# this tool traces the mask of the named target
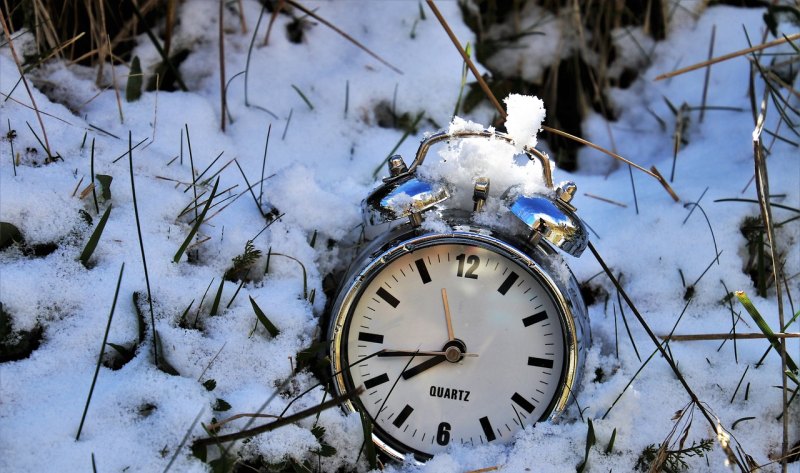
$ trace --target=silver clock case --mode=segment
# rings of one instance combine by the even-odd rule
[[[505,255],[523,265],[546,289],[559,312],[559,319],[564,333],[565,361],[561,376],[560,389],[539,421],[555,420],[564,412],[580,386],[586,349],[590,338],[588,315],[575,278],[559,254],[544,241],[532,246],[528,242],[501,234],[486,228],[472,227],[465,221],[464,225],[456,225],[457,230],[445,233],[428,232],[413,228],[407,223],[395,228],[370,243],[356,258],[342,284],[333,306],[331,322],[328,331],[331,340],[330,355],[334,376],[334,387],[338,395],[356,387],[350,385],[345,348],[346,328],[353,308],[368,283],[392,261],[419,248],[445,243],[458,243],[480,246]],[[376,423],[376,430],[373,434],[373,442],[388,456],[397,460],[403,460],[405,454],[416,453],[400,446],[389,434],[385,435]],[[356,402],[349,401],[343,404],[348,412],[358,412]],[[417,460],[425,460],[428,455],[417,453]]]

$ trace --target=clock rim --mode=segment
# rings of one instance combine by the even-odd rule
[[[333,376],[332,385],[337,394],[342,394],[354,388],[351,377],[346,374],[346,330],[358,300],[370,282],[395,260],[418,249],[446,244],[463,244],[480,247],[502,255],[518,263],[540,283],[552,301],[556,309],[563,333],[565,358],[559,382],[559,387],[539,421],[554,420],[566,409],[580,380],[581,346],[582,339],[576,326],[576,315],[585,317],[585,310],[582,301],[569,298],[568,283],[559,281],[550,274],[552,267],[544,262],[558,257],[538,247],[530,254],[519,249],[508,242],[488,234],[460,230],[444,233],[432,233],[405,235],[382,243],[377,250],[369,247],[357,260],[364,260],[365,265],[348,279],[349,283],[341,288],[335,303],[328,333],[331,334],[330,359]],[[372,441],[383,453],[396,460],[403,461],[406,454],[413,454],[417,462],[430,459],[431,455],[407,446],[385,431],[366,410],[359,410],[360,400],[343,402],[342,408],[348,413],[364,412],[373,423]],[[570,272],[570,279],[574,281],[574,275]]]

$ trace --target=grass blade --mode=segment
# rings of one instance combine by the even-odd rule
[[[309,110],[314,110],[314,106],[313,105],[307,97],[296,85],[292,84],[291,86],[298,94],[309,108]]]
[[[88,263],[97,245],[104,230],[104,228],[109,217],[112,205],[109,205],[98,223],[98,224],[88,241],[81,254],[79,259],[84,266],[88,268]]]
[[[206,204],[203,210],[196,220],[189,234],[173,258],[173,263],[179,263],[182,256],[186,249],[189,245],[203,221],[212,201],[216,195],[216,191],[219,183],[219,178],[217,178],[213,187],[210,198],[206,202]]]
[[[96,211],[96,214],[99,214],[99,207],[97,199],[96,187],[95,182],[94,162],[95,152],[95,138],[93,138],[92,143],[91,152],[90,167],[92,190],[93,199]],[[84,140],[86,136],[85,134]],[[13,149],[12,154],[13,156]]]
[[[180,376],[180,374],[166,359],[163,354],[164,353],[163,348],[160,337],[158,336],[158,332],[156,332],[155,337],[155,343],[158,347],[158,351],[161,355],[156,364],[157,368],[163,372],[173,376]]]
[[[175,79],[182,91],[188,91],[187,87],[183,81],[180,73],[171,60],[152,31],[149,25],[145,20],[144,16],[134,0],[129,0],[128,2],[131,7],[134,14],[139,22],[142,26],[144,31],[158,52],[161,57],[163,62],[170,70],[174,74]]]
[[[163,471],[163,473],[167,473],[177,458],[180,452],[185,445],[188,439],[201,417],[205,410],[206,409],[202,408],[197,415],[190,426],[185,433],[180,443],[176,448],[174,453],[169,462]]]
[[[126,93],[125,97],[127,102],[133,102],[140,99],[142,92],[143,74],[138,56],[134,56],[131,63],[130,72],[126,86]]]
[[[781,354],[781,345],[779,340],[775,335],[771,328],[763,318],[760,313],[755,307],[747,295],[742,291],[736,291],[735,295],[753,319],[758,327],[762,331],[778,354]],[[786,365],[789,370],[794,373],[798,373],[798,367],[788,353],[786,355]]]
[[[377,469],[377,456],[375,446],[372,440],[372,423],[368,416],[363,411],[359,411],[361,421],[364,440],[365,451],[365,455],[370,469],[373,470]]]
[[[273,338],[277,337],[280,332],[278,328],[270,321],[252,297],[253,296],[249,296],[250,301],[254,311],[258,319]]]
[[[99,356],[90,389],[79,426],[76,436],[76,441],[79,440],[88,410],[89,406],[96,383],[102,361],[115,308],[117,301],[122,278],[124,269],[124,262],[121,267],[112,304],[109,315],[108,320],[103,339]]]
[[[577,468],[577,473],[583,473],[588,463],[588,459],[591,448],[596,444],[596,438],[593,426],[591,419],[587,419],[588,423],[587,439],[586,440],[584,460]]]
[[[138,344],[144,343],[146,326],[143,313],[139,304],[141,293],[135,291],[132,295],[132,299],[137,319],[138,340]]]
[[[618,429],[614,428],[610,440],[606,449],[605,450],[605,454],[611,454],[613,450],[614,443],[616,438],[617,430]]]
[[[152,294],[150,285],[142,234],[135,189],[135,185],[132,158],[132,132],[129,130],[129,149],[128,151],[130,176],[135,218],[143,265],[150,313],[150,320],[153,337],[153,351],[155,364],[158,365],[159,358],[158,355],[158,349],[156,341],[156,333],[153,306],[152,303]],[[140,336],[142,333],[140,326]]]
[[[211,308],[210,315],[213,316],[217,315],[220,303],[222,293],[225,279],[221,278],[220,284]]]

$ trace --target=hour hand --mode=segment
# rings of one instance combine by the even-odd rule
[[[407,380],[437,365],[445,361],[446,359],[444,355],[436,355],[421,363],[411,368],[405,370],[402,374],[402,379]]]

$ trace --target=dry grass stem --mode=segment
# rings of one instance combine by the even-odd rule
[[[84,178],[83,175],[77,184],[72,194],[71,193],[71,197],[75,197],[79,188],[83,181]]]
[[[261,433],[272,431],[276,429],[293,423],[310,416],[341,404],[343,402],[354,398],[360,395],[364,390],[363,386],[332,399],[312,408],[306,409],[289,416],[281,418],[268,424],[226,435],[217,436],[197,439],[194,443],[195,446],[207,446],[252,437]]]
[[[43,133],[44,140],[48,157],[53,157],[44,124],[27,80],[25,77],[23,69],[12,40],[10,30],[5,17],[4,13],[0,12],[0,20],[2,23],[2,27],[5,35],[15,63],[18,69],[19,73],[27,92]]]
[[[611,204],[624,208],[627,208],[627,205],[610,199],[595,195],[588,193],[584,193],[585,196]]]
[[[768,338],[762,333],[717,333],[713,334],[695,334],[673,335],[661,335],[658,337],[662,340],[677,341],[693,341],[716,340],[725,340],[732,339],[736,340],[749,339],[763,339]],[[800,338],[800,332],[789,332],[787,333],[774,333],[775,337],[780,339],[795,338]]]
[[[94,191],[96,187],[94,183],[91,183],[80,193],[79,198],[81,200],[87,197],[90,193]]]
[[[679,202],[680,200],[678,196],[658,170],[654,164],[651,168],[652,173],[648,174],[654,175],[658,181],[659,181],[675,202]]]
[[[82,32],[77,35],[71,39],[66,41],[55,48],[51,50],[49,54],[43,58],[40,59],[36,62],[43,63],[50,59],[54,56],[60,54],[63,50],[77,41],[84,36],[85,32]]]
[[[267,418],[278,419],[281,417],[274,415],[267,414],[249,413],[241,413],[243,414],[238,414],[223,420],[207,425],[207,427],[210,431],[215,432],[228,423],[234,420],[241,418]]]
[[[24,103],[0,91],[0,95],[4,96],[7,99],[12,101],[22,106],[32,110],[36,111],[36,109],[30,105]],[[65,119],[59,117],[43,111],[39,111],[42,115],[50,117],[60,121],[70,126],[76,126]]]
[[[404,74],[401,70],[376,54],[345,32],[307,8],[293,0],[284,0],[289,4],[327,26],[342,36],[350,42],[383,64],[399,74]]]
[[[55,24],[50,16],[48,7],[40,0],[33,0],[30,2],[33,9],[33,18],[37,19],[37,26],[35,30],[36,45],[40,45],[44,44],[54,49],[59,44],[58,35],[55,28]]]
[[[124,125],[124,117],[119,90],[117,83],[115,70],[113,56],[111,59],[112,84],[114,90],[120,118],[120,123]]]
[[[285,3],[284,0],[279,0],[273,10],[271,16],[265,36],[263,43],[264,46],[268,45],[269,38],[272,30],[273,25],[279,14],[283,8]]]
[[[706,68],[702,97],[699,120],[700,123],[703,123],[706,105],[708,87],[710,78],[711,68],[710,63]],[[709,43],[709,49],[708,56],[709,60],[712,59],[715,41],[716,31],[716,25],[712,25],[711,37]]]
[[[243,35],[247,33],[247,27],[244,14],[242,0],[237,0],[238,11],[239,21],[240,19],[241,32]]]
[[[491,466],[493,467],[489,467],[473,470],[471,470],[465,473],[484,473],[499,470],[500,466]]]
[[[768,173],[762,146],[761,136],[766,115],[768,87],[761,101],[760,111],[752,137],[753,141],[756,188],[762,219],[767,235],[771,251],[772,266],[778,309],[779,327],[785,327],[782,287],[781,282],[781,266],[778,261],[777,256],[774,226],[771,210]],[[781,461],[782,471],[787,471],[787,462],[786,458],[789,446],[788,390],[786,373],[787,367],[787,359],[785,339],[780,339],[781,371],[782,386],[783,434],[781,449],[781,456],[785,459]],[[800,34],[794,36],[800,37]]]
[[[747,54],[765,49],[788,42],[798,39],[800,39],[800,33],[777,39],[773,41],[737,51],[689,66],[667,73],[657,76],[653,81],[657,81],[669,78],[702,68],[714,64]]]
[[[225,78],[225,58],[224,35],[224,0],[219,0],[219,16],[218,20],[219,26],[219,53],[220,75],[220,89],[221,111],[221,130],[224,134],[226,126],[226,101]]]

